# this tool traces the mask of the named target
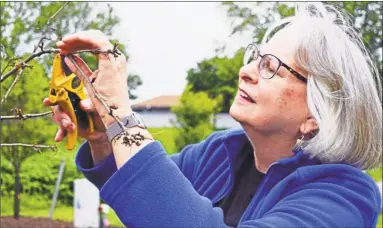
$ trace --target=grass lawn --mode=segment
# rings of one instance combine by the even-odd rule
[[[36,197],[26,195],[22,195],[20,199],[21,206],[20,207],[20,212],[21,216],[36,217],[49,217],[50,204],[51,202],[47,200],[39,199]],[[74,210],[73,206],[61,205],[60,204],[56,206],[53,215],[53,220],[59,220],[72,222],[74,218]],[[13,216],[13,198],[6,197],[2,197],[1,202],[1,216]],[[107,216],[112,226],[120,227],[124,227],[124,226],[119,219],[115,213],[111,208]]]
[[[374,180],[378,182],[378,181],[382,181],[382,166],[381,168],[370,170],[367,171],[367,172]]]
[[[174,128],[148,128],[149,132],[151,133],[155,140],[157,140],[161,142],[161,143],[164,147],[167,153],[170,154],[177,153],[177,152],[174,140],[177,133],[177,130]]]

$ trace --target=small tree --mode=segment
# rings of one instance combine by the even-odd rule
[[[109,5],[94,16],[90,16],[95,10],[95,3],[57,2],[1,2],[0,4],[1,35],[0,44],[0,64],[1,108],[0,112],[1,134],[1,157],[9,161],[8,166],[1,166],[2,171],[12,172],[14,179],[14,217],[18,219],[20,212],[20,203],[19,198],[22,188],[20,175],[22,162],[42,148],[56,148],[53,144],[54,133],[57,128],[49,118],[51,111],[42,105],[42,99],[48,95],[51,66],[54,54],[58,52],[54,47],[55,42],[65,34],[71,33],[81,30],[98,29],[109,35],[120,20]],[[126,82],[131,85],[130,91],[135,89],[143,83],[138,75],[134,75]],[[96,57],[91,57],[82,53],[81,55],[91,68],[96,68],[97,64]],[[115,53],[122,51],[127,57],[124,45],[119,45],[117,51],[117,46],[111,50]],[[9,180],[8,176],[4,178],[1,174],[1,195],[5,194],[4,180]],[[131,99],[137,97],[129,91]],[[8,169],[11,163],[13,170]],[[33,43],[34,47],[26,47]],[[110,41],[115,44],[119,41]],[[95,49],[88,52],[94,53]]]
[[[205,92],[199,92],[195,93],[191,92],[189,85],[183,93],[181,97],[181,104],[172,108],[172,112],[174,112],[177,119],[177,123],[172,124],[178,129],[178,133],[175,139],[176,148],[179,151],[186,145],[199,142],[213,132],[215,128],[215,123],[214,118],[216,113],[218,113],[221,109],[222,102],[222,98],[218,97],[214,99],[209,98],[208,94]]]

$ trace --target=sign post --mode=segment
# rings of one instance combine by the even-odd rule
[[[57,199],[59,191],[59,186],[61,182],[62,177],[65,165],[65,159],[63,158],[61,163],[60,166],[59,170],[58,179],[57,178],[54,194],[52,198],[52,201],[50,210],[49,214],[49,218],[52,219],[53,215],[53,213]]]

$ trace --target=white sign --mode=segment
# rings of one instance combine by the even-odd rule
[[[86,179],[76,179],[74,182],[74,227],[78,228],[89,227],[95,227],[95,228],[99,227],[99,210],[100,203],[99,190],[90,182]]]

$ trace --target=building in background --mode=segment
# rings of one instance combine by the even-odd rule
[[[160,96],[144,101],[140,102],[136,104],[132,105],[133,110],[141,115],[142,118],[146,125],[151,128],[166,127],[172,127],[172,120],[176,122],[176,117],[174,113],[172,113],[171,108],[172,107],[179,104],[180,100],[180,96]],[[232,119],[228,113],[218,113],[216,120],[216,128],[225,128],[240,127],[239,123]]]

